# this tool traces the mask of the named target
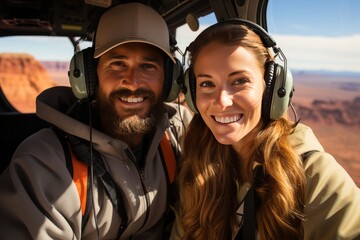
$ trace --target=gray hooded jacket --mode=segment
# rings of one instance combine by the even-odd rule
[[[77,189],[67,167],[63,148],[59,139],[52,129],[44,129],[26,139],[17,149],[9,166],[0,177],[0,239],[7,239],[97,239],[96,224],[99,228],[99,239],[161,239],[164,224],[163,217],[167,209],[167,184],[166,177],[159,151],[159,143],[167,129],[173,142],[177,142],[183,134],[183,127],[187,125],[193,115],[183,107],[179,107],[174,104],[165,105],[166,111],[157,125],[146,154],[146,163],[140,170],[136,163],[134,155],[126,143],[112,137],[94,128],[92,130],[92,141],[94,149],[99,152],[109,173],[122,194],[128,218],[128,224],[123,233],[119,236],[121,218],[106,193],[102,184],[94,177],[92,185],[94,204],[87,222],[82,232],[82,217],[80,201]],[[55,87],[40,94],[37,99],[37,115],[65,132],[89,141],[89,126],[71,117],[64,113],[76,100],[69,87]],[[179,144],[174,144],[179,148]]]

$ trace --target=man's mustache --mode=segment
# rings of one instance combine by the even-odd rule
[[[129,89],[123,88],[112,92],[109,97],[112,100],[118,98],[125,97],[125,98],[130,96],[135,97],[155,97],[155,94],[151,91],[147,89],[141,88],[137,89],[134,91],[133,91]]]

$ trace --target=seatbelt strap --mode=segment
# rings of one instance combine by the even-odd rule
[[[88,165],[81,161],[77,159],[75,155],[72,152],[70,146],[69,147],[71,155],[72,164],[73,172],[72,176],[79,195],[82,213],[82,217],[83,215],[84,217],[87,204],[88,182]]]
[[[256,209],[255,205],[256,203],[255,199],[255,195],[253,186],[251,186],[246,195],[244,201],[244,211],[243,220],[244,218],[243,224],[238,232],[238,233],[235,238],[237,240],[255,240],[257,232],[256,231],[257,227],[256,216]]]
[[[174,152],[172,146],[170,137],[167,131],[165,131],[165,133],[160,143],[160,145],[165,162],[167,173],[169,179],[169,183],[171,184],[175,181],[176,167],[176,160]]]
[[[90,197],[90,189],[89,191],[90,183],[89,172],[90,170],[87,165],[87,164],[77,159],[75,155],[72,152],[70,144],[66,136],[67,136],[63,131],[54,126],[50,127],[55,133],[58,137],[62,145],[65,157],[66,162],[66,166],[69,172],[69,173],[73,180],[78,192],[81,206],[82,218],[82,229],[83,231],[90,215],[90,208],[91,204]],[[75,173],[74,171],[75,168]]]
[[[243,226],[239,230],[235,238],[236,240],[245,239],[243,240],[248,240],[255,239],[257,233],[256,210],[257,200],[256,202],[257,197],[252,186],[249,190],[246,196],[244,202],[244,214],[243,219],[244,217]],[[303,161],[304,161],[315,152],[318,152],[318,150],[311,150],[309,151],[304,153],[300,156],[302,160]]]
[[[89,175],[90,167],[89,169],[90,159],[78,159],[72,148],[77,146],[77,152],[84,153],[80,156],[88,156],[88,145],[78,138],[64,133],[60,129],[53,127],[54,131],[61,141],[63,147],[66,160],[66,165],[72,177],[78,192],[81,206],[81,210],[83,218],[82,222],[83,228],[89,217],[91,204],[90,199],[90,181]],[[97,151],[93,151],[93,162],[94,172],[100,179],[114,205],[117,209],[123,221],[120,227],[122,231],[126,226],[128,220],[121,194],[115,185],[111,177],[107,171]],[[165,159],[166,170],[168,179],[170,183],[173,183],[175,179],[176,165],[176,159],[169,134],[166,131],[160,143],[161,151]]]
[[[94,151],[93,162],[94,169],[95,175],[97,175],[103,184],[110,198],[114,205],[117,209],[122,219],[127,223],[127,215],[124,206],[123,199],[121,196],[121,194],[116,187],[111,177],[107,171],[100,157],[96,151]],[[85,163],[84,160],[79,160],[70,149],[72,164],[73,180],[78,190],[79,197],[80,199],[82,212],[84,217],[85,210],[87,206],[88,188],[88,167],[89,169],[88,163]],[[166,131],[160,143],[161,150],[165,159],[165,163],[170,183],[173,183],[175,179],[176,165],[176,160],[169,135]],[[70,141],[71,137],[68,137]]]

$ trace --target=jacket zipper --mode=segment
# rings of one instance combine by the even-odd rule
[[[145,178],[144,169],[145,168],[142,168],[140,169],[132,152],[128,149],[127,148],[126,152],[131,161],[134,165],[137,170],[140,177],[142,188],[145,194],[146,206],[145,218],[143,223],[140,229],[141,229],[144,227],[148,220],[150,215],[150,200],[148,191],[144,183]]]
[[[144,222],[142,226],[140,227],[143,228],[144,226],[147,222],[149,218],[150,212],[150,200],[149,196],[148,191],[144,183],[145,178],[144,169],[144,168],[140,169],[139,172],[141,177],[141,181],[142,187],[145,193],[146,205],[146,213]]]

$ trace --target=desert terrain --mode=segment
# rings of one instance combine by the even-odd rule
[[[293,99],[293,103],[299,117],[301,117],[301,122],[311,126],[314,132],[327,152],[331,153],[360,187],[360,150],[359,146],[360,140],[360,73],[354,74],[342,73],[314,73],[302,71],[293,71],[295,86],[295,93]],[[22,54],[0,54],[0,87],[7,99],[9,99],[20,112],[35,112],[35,99],[38,93],[50,86],[61,85],[69,85],[67,76],[68,66],[68,62],[39,62],[30,55]]]
[[[301,122],[310,126],[327,152],[331,153],[354,180],[356,184],[360,187],[360,96],[360,74],[347,75],[325,73],[319,74],[299,72],[294,72],[295,94],[293,98],[293,102],[298,115],[301,117]]]

